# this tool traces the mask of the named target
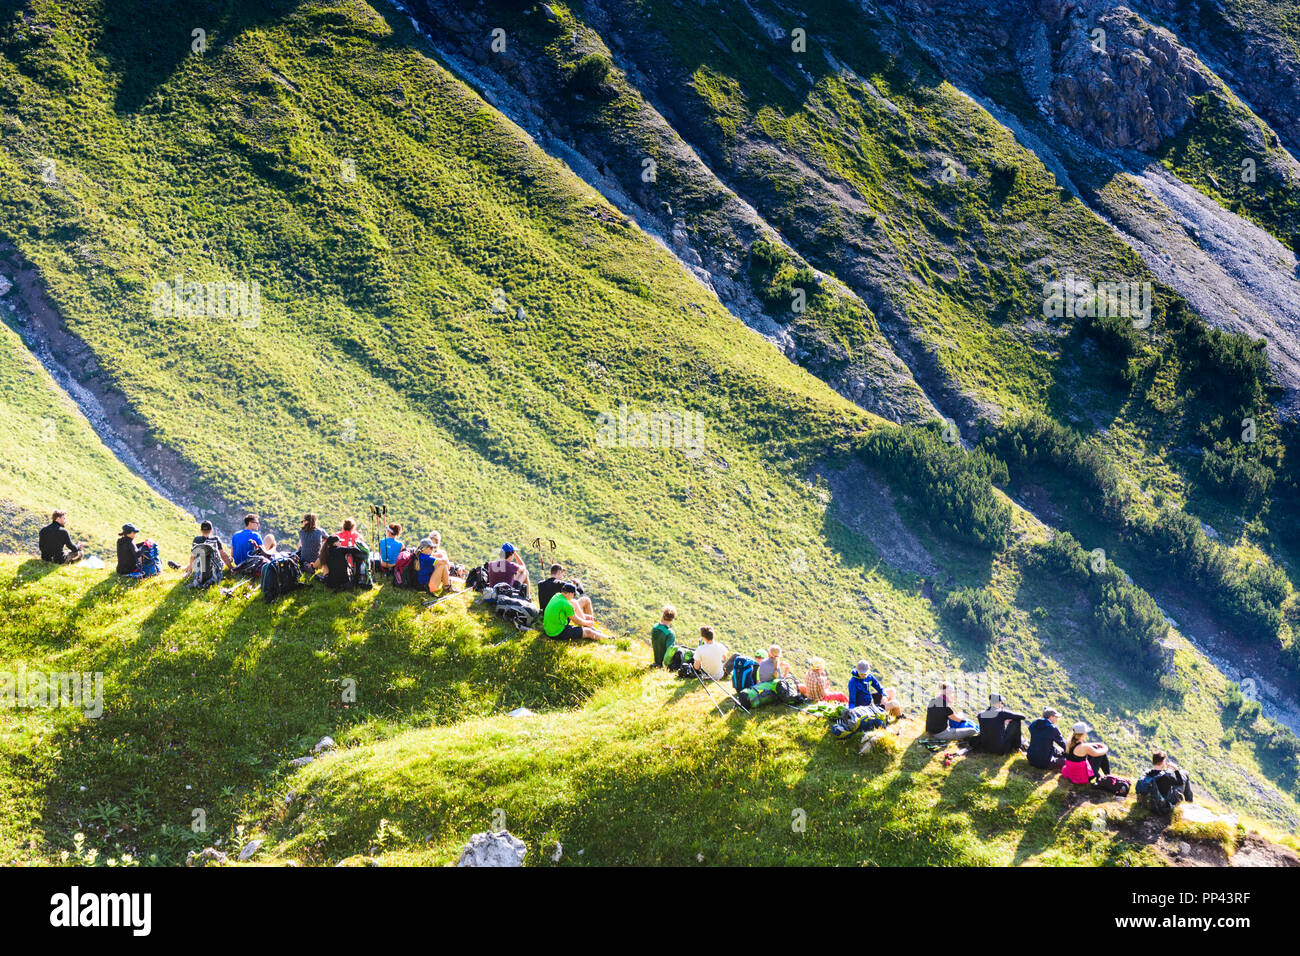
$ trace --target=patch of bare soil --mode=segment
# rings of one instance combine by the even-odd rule
[[[1169,865],[1180,867],[1300,867],[1300,856],[1290,849],[1271,842],[1256,833],[1247,834],[1240,842],[1235,852],[1230,857],[1218,841],[1191,839],[1168,832],[1168,817],[1146,816],[1139,820],[1125,822],[1118,831],[1122,838],[1132,843],[1153,847]]]

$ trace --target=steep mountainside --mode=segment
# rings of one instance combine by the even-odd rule
[[[641,705],[654,746],[699,725],[698,700],[662,703],[675,689],[638,673],[649,627],[666,601],[677,605],[684,639],[709,622],[734,649],[780,642],[795,661],[824,654],[839,680],[866,653],[917,708],[945,675],[959,677],[969,700],[999,688],[1026,711],[1052,704],[1095,725],[1130,774],[1154,746],[1169,746],[1225,806],[1289,829],[1300,819],[1297,685],[1296,462],[1286,314],[1285,201],[1226,208],[1205,163],[1264,115],[1216,90],[1215,65],[1134,25],[1134,63],[1162,49],[1200,79],[1150,129],[1072,126],[1027,94],[1017,54],[968,31],[945,58],[923,4],[592,1],[568,4],[261,0],[184,10],[161,0],[29,0],[0,16],[0,273],[17,281],[4,297],[6,372],[0,414],[17,423],[0,466],[0,500],[22,518],[5,547],[26,549],[32,515],[68,503],[96,542],[141,513],[181,552],[188,509],[229,531],[246,508],[291,540],[304,510],[334,523],[379,501],[415,535],[437,526],[455,559],[476,563],[504,540],[545,543],[530,567],[561,558],[583,580],[623,647],[567,651],[525,637],[501,650],[476,615],[425,609],[400,592],[339,599],[309,591],[273,608],[185,589],[173,573],[134,589],[101,574],[10,561],[0,592],[0,665],[102,667],[111,689],[106,723],[13,711],[0,715],[9,800],[0,809],[7,858],[54,858],[90,818],[106,852],[130,847],[176,863],[194,843],[183,786],[193,776],[227,835],[241,822],[273,832],[280,854],[320,862],[367,851],[373,823],[395,859],[443,860],[481,804],[446,794],[465,754],[503,747],[502,780],[529,739],[492,716],[521,703],[554,711],[556,813],[574,816],[622,793],[577,790],[586,767],[625,753]],[[754,748],[779,750],[780,775],[807,756],[808,781],[754,782],[765,826],[788,828],[790,808],[770,797],[788,782],[869,817],[897,795],[906,807],[897,823],[819,846],[817,859],[921,862],[914,846],[948,847],[958,862],[1155,862],[1113,834],[1056,823],[1073,802],[1052,780],[949,781],[914,755],[868,799],[845,755],[796,724],[769,732],[730,725],[683,748],[697,768],[723,753],[721,777],[617,760],[649,793],[739,780]],[[274,818],[289,756],[329,731],[366,746],[364,787],[338,762],[302,773],[329,819],[311,827]],[[1149,284],[1149,314],[1044,309],[1049,283],[1069,279]],[[1275,257],[1265,274],[1209,284],[1238,314],[1210,310],[1178,270],[1198,261],[1240,268],[1246,253]],[[44,416],[64,422],[78,444],[58,447],[91,482],[45,481],[40,470]],[[634,858],[647,837],[640,824],[601,832],[600,861]],[[357,714],[338,708],[335,683],[361,669],[376,693]],[[45,361],[103,438],[64,407],[33,355]],[[1037,4],[1020,12],[1074,36],[1074,17]],[[1262,126],[1261,176],[1291,162]],[[416,828],[443,811],[458,822],[423,849]],[[1030,815],[987,847],[1005,801]],[[1194,219],[1241,225],[1227,240],[1183,228]],[[1190,248],[1162,266],[1163,232],[1183,234]],[[529,835],[547,839],[546,808],[530,803]],[[528,772],[515,790],[526,802],[545,781]],[[680,848],[654,843],[650,859],[681,862]],[[413,758],[425,746],[446,748],[444,763]]]

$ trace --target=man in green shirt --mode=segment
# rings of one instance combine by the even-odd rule
[[[675,607],[669,605],[664,607],[661,621],[652,628],[652,667],[662,667],[664,658],[669,647],[675,645],[676,640],[672,625],[676,615]]]
[[[559,640],[574,640],[578,639],[599,640],[612,640],[613,638],[596,629],[594,618],[584,614],[575,607],[576,597],[576,587],[569,581],[562,585],[561,590],[550,599],[543,614],[543,630],[547,637]]]

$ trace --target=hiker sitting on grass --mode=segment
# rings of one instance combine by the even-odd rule
[[[403,543],[400,539],[402,528],[401,524],[394,523],[388,525],[385,530],[385,536],[379,545],[379,569],[391,573],[395,567],[397,559],[403,549]]]
[[[870,703],[881,708],[897,719],[904,719],[902,706],[893,688],[884,688],[872,672],[870,665],[866,660],[859,660],[851,675],[848,687],[848,700],[850,708]]]
[[[1017,751],[1021,745],[1021,726],[1026,716],[1009,710],[1001,694],[993,693],[989,695],[989,707],[978,715],[980,733],[976,740],[977,748],[985,754],[1004,755]]]
[[[652,667],[662,667],[668,648],[675,645],[676,641],[675,633],[672,626],[676,616],[676,609],[670,605],[666,605],[663,609],[660,621],[652,629]],[[542,591],[542,585],[538,585],[539,597]],[[553,571],[559,565],[553,565]]]
[[[435,596],[453,588],[450,572],[450,562],[449,557],[441,545],[441,537],[439,532],[433,530],[428,537],[421,539],[418,549],[418,563],[417,582],[431,594]]]
[[[945,682],[940,685],[940,694],[931,700],[927,710],[925,731],[929,735],[939,741],[951,741],[967,739],[978,734],[978,727],[962,713],[952,706],[955,700],[954,689],[950,683]]]
[[[144,544],[137,545],[135,540],[138,530],[134,525],[128,523],[123,526],[116,545],[117,555],[117,564],[116,573],[120,576],[135,574],[139,569],[139,561],[141,553],[144,549]]]
[[[539,583],[537,590],[538,606],[544,610],[552,597],[559,592],[564,581],[565,566],[555,563],[550,566],[550,576]],[[591,599],[585,593],[581,582],[573,581],[576,589],[577,599],[576,606],[587,616],[594,617]]]
[[[575,607],[576,597],[576,588],[572,583],[566,582],[562,586],[560,591],[549,602],[543,614],[543,631],[548,638],[559,640],[613,640],[610,636],[596,629],[594,618],[584,614]]]
[[[1089,741],[1088,736],[1091,729],[1085,722],[1081,721],[1073,725],[1072,734],[1066,746],[1065,758],[1061,772],[1070,782],[1080,785],[1086,784],[1096,777],[1110,774],[1108,748],[1104,743]]]
[[[319,526],[317,513],[305,513],[303,517],[299,535],[299,546],[298,553],[300,564],[305,568],[324,568],[319,562],[321,550],[328,535]]]
[[[511,585],[520,590],[522,596],[527,596],[529,584],[529,573],[517,549],[509,542],[502,544],[499,556],[488,563],[488,586]]]
[[[789,664],[782,657],[782,650],[779,645],[772,644],[768,649],[768,656],[761,661],[758,668],[757,683],[763,683],[789,676],[790,670]]]
[[[231,544],[232,558],[235,565],[241,565],[247,559],[254,549],[261,546],[262,538],[259,532],[260,520],[256,514],[247,514],[244,519],[244,530],[233,534]]]
[[[51,523],[40,530],[38,537],[38,545],[42,561],[58,564],[74,563],[84,557],[84,545],[74,544],[66,528],[66,511],[56,509],[52,514]]]
[[[212,523],[207,520],[203,520],[199,527],[200,534],[192,540],[192,549],[190,562],[184,567],[184,573],[188,575],[193,573],[195,560],[194,549],[206,545],[213,547],[227,571],[232,569],[234,565],[230,556],[226,551],[220,539],[214,532]]]
[[[354,520],[349,518],[344,520],[341,525],[341,529],[337,534],[340,546],[347,547],[357,547],[361,539],[360,532],[356,530],[356,524]]]
[[[724,667],[724,661],[729,653],[725,644],[715,640],[714,629],[710,626],[703,626],[700,630],[701,644],[695,649],[692,664],[695,670],[706,674],[716,681],[720,681],[723,675]]]
[[[1059,721],[1059,712],[1054,708],[1048,707],[1043,710],[1043,716],[1029,724],[1030,740],[1026,758],[1030,765],[1038,769],[1053,770],[1060,770],[1064,762],[1065,748],[1065,741],[1057,725]]]
[[[1161,751],[1157,750],[1152,755],[1152,766],[1138,782],[1137,789],[1139,794],[1145,796],[1150,806],[1160,812],[1169,812],[1178,804],[1185,801],[1192,802],[1194,798],[1189,776]]]
[[[824,659],[819,657],[813,657],[809,662],[809,668],[800,689],[804,696],[815,702],[824,699],[829,689],[829,680]]]

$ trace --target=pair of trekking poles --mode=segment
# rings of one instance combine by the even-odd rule
[[[752,711],[741,702],[738,696],[727,691],[723,685],[709,674],[705,673],[712,682],[722,688],[725,696],[729,699],[747,715],[752,715]],[[711,693],[701,677],[701,671],[695,670],[695,675],[721,716],[725,716],[717,700],[713,698]],[[780,701],[786,706],[798,713],[803,714],[807,712],[803,709],[795,706],[787,701]]]

